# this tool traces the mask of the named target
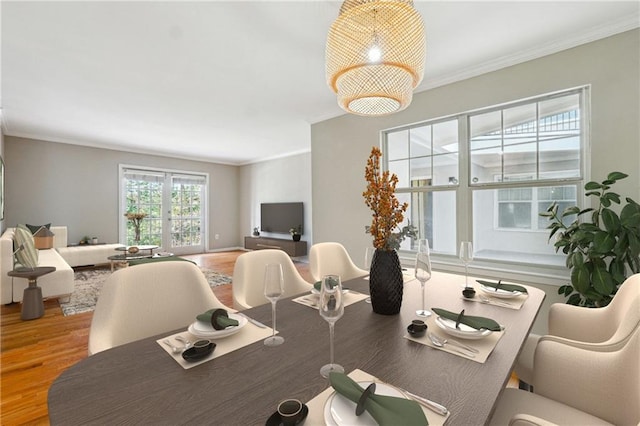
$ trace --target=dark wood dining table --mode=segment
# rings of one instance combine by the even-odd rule
[[[189,369],[182,369],[155,340],[182,330],[177,330],[110,349],[83,360],[62,373],[51,386],[47,398],[51,425],[109,424],[168,424],[263,425],[281,400],[292,398],[308,401],[328,387],[330,383],[319,374],[320,367],[329,361],[329,326],[315,309],[284,299],[277,302],[277,327],[285,342],[279,347],[266,347],[259,341]],[[397,315],[387,316],[374,313],[371,304],[361,301],[346,307],[344,315],[335,325],[335,361],[344,366],[346,372],[359,369],[390,383],[445,405],[451,413],[446,425],[479,425],[489,422],[496,402],[507,383],[514,363],[538,313],[545,296],[543,291],[527,286],[529,297],[519,310],[465,301],[461,296],[463,276],[435,272],[426,287],[427,306],[457,311],[465,309],[466,314],[490,317],[506,327],[504,334],[485,363],[479,363],[405,339],[407,325],[415,318],[421,303],[420,283],[414,280],[406,282],[401,312]],[[250,317],[271,326],[271,306],[267,304],[243,311]],[[368,294],[369,281],[363,277],[343,284],[353,290]]]

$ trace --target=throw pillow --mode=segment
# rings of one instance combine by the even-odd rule
[[[32,234],[35,234],[40,228],[44,226],[45,228],[50,229],[51,223],[47,223],[49,224],[41,225],[34,225],[26,224],[26,227],[30,230]]]
[[[24,247],[21,249],[16,251],[17,262],[21,264],[23,267],[34,268],[38,266],[38,251],[35,247],[33,235],[29,229],[24,225],[18,225],[15,230],[14,237],[16,248]]]

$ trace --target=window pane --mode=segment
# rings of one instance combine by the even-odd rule
[[[409,157],[409,130],[403,130],[395,132],[388,133],[387,138],[387,150],[386,154],[389,161],[400,159],[405,159]]]
[[[492,148],[490,149],[486,149],[474,151],[471,152],[471,171],[470,176],[472,184],[477,183],[491,183],[496,182],[495,176],[502,176],[502,159],[501,150],[498,148]]]
[[[505,176],[508,175],[525,173],[529,174],[526,180],[536,180],[536,163],[537,159],[535,142],[530,144],[507,146],[504,148],[503,161],[503,172]]]
[[[433,177],[434,185],[458,185],[458,154],[447,154],[445,155],[437,155],[433,157]]]
[[[427,185],[431,185],[432,176],[431,163],[431,157],[423,157],[421,158],[415,158],[410,160],[411,174],[411,187],[417,187],[422,186],[418,183],[421,182],[428,181]]]
[[[458,120],[452,120],[444,122],[433,124],[433,148],[434,154],[453,153],[457,153],[458,151],[459,140],[458,135]]]
[[[536,104],[533,103],[506,109],[503,111],[504,129],[504,145],[510,145],[536,141],[537,131],[536,126],[537,122],[536,113]]]
[[[497,190],[483,189],[473,191],[473,219],[473,239],[476,258],[558,265],[564,265],[565,258],[563,254],[556,254],[552,242],[548,243],[548,233],[545,222],[540,229],[540,222],[536,216],[541,206],[537,203],[517,201],[498,202]],[[525,192],[520,192],[525,189],[530,191],[535,201],[537,190],[542,188],[510,188],[511,195],[516,198],[524,198]],[[549,206],[543,203],[543,212]],[[535,204],[536,211],[531,210]]]
[[[567,138],[541,142],[539,146],[540,152],[540,177],[546,179],[576,177],[580,177],[580,154],[579,137],[576,136]]]
[[[502,124],[501,111],[494,111],[492,112],[471,116],[469,121],[470,141],[470,149],[473,151],[480,149],[494,147],[501,147],[502,143]]]
[[[410,129],[410,153],[411,157],[417,157],[422,156],[431,155],[432,151],[431,147],[432,143],[431,138],[431,126],[422,126]]]
[[[411,223],[418,228],[418,232],[419,238],[425,238],[429,240],[431,251],[446,254],[456,254],[456,223],[455,219],[456,215],[456,200],[455,191],[422,191],[411,194],[410,206],[406,216],[411,218]],[[410,250],[416,250],[418,247],[411,247]]]
[[[395,161],[390,161],[388,165],[389,169],[388,169],[391,174],[396,174],[399,180],[397,187],[400,188],[406,188],[410,186],[409,175],[409,160],[397,160]]]

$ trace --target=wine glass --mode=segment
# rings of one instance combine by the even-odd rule
[[[420,281],[422,293],[422,309],[416,311],[416,315],[422,317],[427,317],[431,315],[431,311],[426,310],[425,301],[425,284],[431,277],[432,272],[431,267],[428,239],[419,239],[418,250],[415,261],[415,278]]]
[[[281,264],[267,264],[265,267],[264,290],[264,294],[267,299],[270,300],[272,307],[272,313],[273,331],[272,335],[264,340],[264,345],[269,346],[276,346],[281,344],[285,341],[283,337],[275,335],[276,331],[276,302],[284,294],[284,285],[283,272]]]
[[[459,255],[460,260],[462,261],[465,267],[465,288],[469,288],[468,281],[468,264],[472,261],[474,256],[473,253],[473,247],[471,242],[465,241],[467,242],[461,242],[460,246]]]
[[[323,366],[320,370],[321,375],[326,378],[328,377],[330,372],[337,372],[344,373],[344,368],[340,365],[334,363],[334,326],[336,321],[341,318],[344,312],[344,308],[342,288],[340,276],[336,275],[328,275],[323,277],[320,294],[319,305],[319,314],[329,323],[330,337],[330,363]]]

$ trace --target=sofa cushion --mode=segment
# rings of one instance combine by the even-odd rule
[[[15,230],[15,240],[16,256],[18,263],[25,267],[34,268],[38,266],[38,251],[35,247],[33,235],[29,229],[24,225],[19,224]]]
[[[35,234],[41,227],[45,227],[46,229],[50,229],[51,225],[51,223],[47,223],[49,224],[39,225],[34,225],[26,224],[25,226],[30,230],[32,234]]]

